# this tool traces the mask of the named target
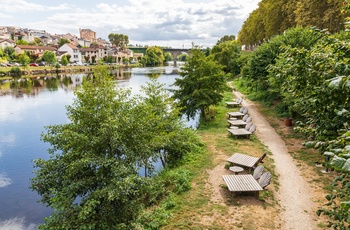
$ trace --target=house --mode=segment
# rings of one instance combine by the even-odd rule
[[[116,62],[121,63],[125,59],[129,60],[134,59],[134,54],[131,50],[127,49],[123,49],[114,47],[109,50],[109,55],[115,57],[116,61]]]
[[[82,55],[82,58],[84,62],[95,63],[102,59],[102,60],[106,57],[108,56],[107,48],[103,46],[99,45],[93,45],[89,48],[81,48],[80,51]]]
[[[25,41],[29,43],[29,42],[33,42],[35,37],[34,38],[34,33],[30,31],[27,29],[22,29],[18,31],[14,33],[13,32],[14,40],[16,41],[21,40]]]
[[[56,50],[56,48],[55,47],[47,46],[40,46],[22,45],[15,45],[14,49],[15,49],[16,54],[19,54],[24,52],[27,51],[31,54],[36,54],[40,56],[46,51],[50,51],[55,52]]]
[[[61,52],[62,52],[66,51],[71,57],[69,61],[72,63],[82,63],[82,56],[79,50],[79,48],[69,43],[67,43],[63,45],[57,50]]]
[[[3,50],[4,49],[7,47],[15,47],[16,43],[13,41],[9,39],[0,39],[0,46]]]

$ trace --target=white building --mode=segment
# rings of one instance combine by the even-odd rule
[[[58,50],[58,51],[63,52],[67,52],[71,57],[69,61],[72,63],[82,63],[82,57],[80,51],[78,50],[80,49],[75,46],[71,44],[65,43],[67,44],[62,45]]]

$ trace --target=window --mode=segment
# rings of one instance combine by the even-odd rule
[[[74,55],[74,58],[78,58],[78,55]]]

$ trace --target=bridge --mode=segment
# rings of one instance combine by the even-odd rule
[[[174,65],[176,65],[177,57],[178,55],[182,53],[186,53],[190,55],[191,52],[190,49],[180,48],[167,48],[159,47],[162,48],[163,52],[167,52],[171,53],[173,57]],[[146,54],[146,47],[129,47],[127,48],[137,53],[141,53]]]

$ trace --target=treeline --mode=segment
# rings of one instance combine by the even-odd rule
[[[327,29],[330,33],[338,32],[344,29],[344,25],[345,19],[348,13],[344,13],[344,0],[266,0],[262,0],[259,4],[257,9],[253,11],[244,23],[238,35],[238,41],[242,44],[248,47],[254,47],[268,40],[273,36],[282,33],[289,28],[301,26],[314,26],[320,29]]]
[[[251,99],[260,101],[276,109],[281,116],[293,118],[295,122],[295,129],[305,135],[305,146],[318,149],[321,153],[320,160],[327,168],[337,170],[339,175],[332,184],[333,190],[326,198],[328,203],[318,211],[319,215],[323,213],[332,219],[328,226],[337,229],[349,229],[350,215],[350,182],[349,178],[350,166],[350,131],[349,127],[350,111],[350,46],[349,42],[350,34],[345,30],[332,34],[326,31],[317,29],[313,27],[297,27],[286,30],[283,34],[275,36],[260,45],[252,52],[247,55],[241,53],[236,62],[242,64],[235,79],[236,85],[247,92]]]

